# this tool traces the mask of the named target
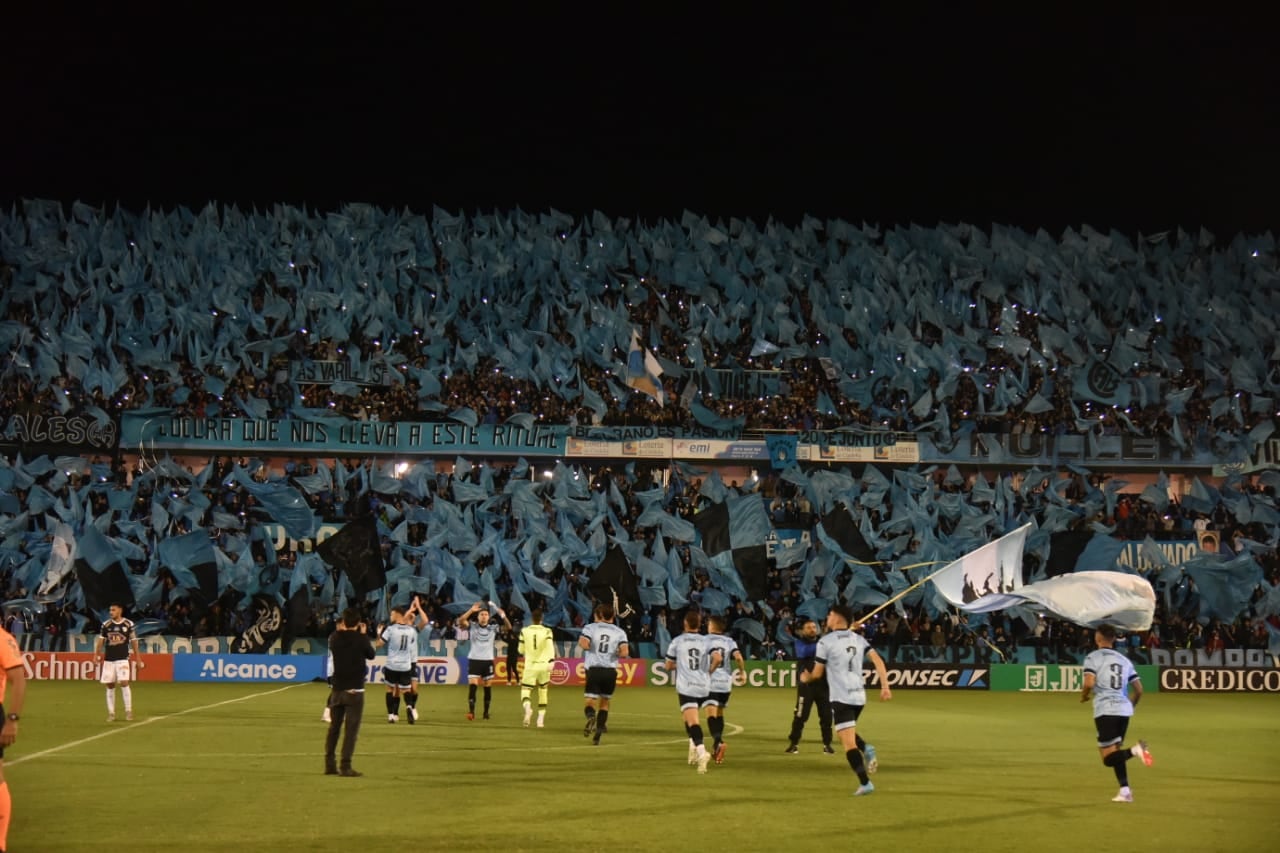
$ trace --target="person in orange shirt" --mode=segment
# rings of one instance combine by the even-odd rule
[[[16,640],[7,630],[0,628],[0,715],[3,719],[3,725],[0,729],[0,853],[7,849],[7,837],[11,816],[11,801],[10,794],[3,772],[3,762],[4,748],[13,744],[16,740],[21,711],[25,701],[26,677],[23,659]]]

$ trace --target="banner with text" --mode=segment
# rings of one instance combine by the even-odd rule
[[[329,454],[402,455],[433,453],[454,454],[549,456],[564,456],[566,429],[535,425],[532,429],[516,424],[484,424],[472,427],[458,422],[431,422],[266,420],[246,418],[216,418],[194,419],[154,413],[126,413],[121,422],[121,441],[127,448],[142,445],[157,451],[194,450],[243,453],[261,452],[324,456]]]
[[[193,638],[180,636],[155,634],[137,638],[145,659],[146,654],[166,655],[177,654],[230,654],[236,637],[209,637]],[[327,638],[294,638],[290,651],[294,654],[327,654]],[[97,633],[84,634],[67,634],[70,653],[92,653],[97,640]],[[282,642],[276,641],[267,654],[281,654]]]
[[[991,691],[1043,692],[1079,692],[1082,688],[1084,667],[1077,665],[1045,664],[992,664],[991,669]],[[1139,663],[1135,668],[1146,691],[1159,691],[1159,667]]]
[[[1054,466],[1073,462],[1090,465],[1121,465],[1128,468],[1153,469],[1175,465],[1190,468],[1211,468],[1223,460],[1208,450],[1183,451],[1164,437],[1144,437],[1127,434],[1094,436],[1057,434],[1033,432],[1014,434],[973,433],[948,446],[941,446],[923,435],[919,440],[920,461],[926,464],[964,463],[985,465]]]
[[[1239,668],[1172,667],[1160,669],[1159,682],[1161,692],[1223,692],[1280,693],[1280,669]]]
[[[985,667],[971,667],[941,664],[891,664],[886,667],[890,688],[895,689],[972,689],[985,690],[989,688],[989,669]],[[774,687],[795,689],[797,685],[796,661],[746,661],[744,675],[734,671],[734,687]],[[674,676],[655,660],[650,666],[648,683],[652,686],[663,687],[672,685]],[[879,681],[874,669],[868,665],[864,670],[864,681],[868,690],[879,690]]]
[[[22,655],[27,680],[52,680],[97,681],[102,673],[92,653],[60,652],[27,652]],[[150,682],[170,682],[174,680],[173,657],[161,654],[142,654],[140,668],[137,660],[131,660],[131,681]]]
[[[172,656],[174,682],[306,682],[325,678],[326,657],[320,655],[210,654],[180,654]]]
[[[119,428],[115,419],[100,421],[94,417],[52,415],[41,413],[16,413],[9,416],[0,427],[0,445],[17,450],[28,456],[43,454],[54,456],[81,456],[88,458],[100,454],[113,454],[118,446]]]

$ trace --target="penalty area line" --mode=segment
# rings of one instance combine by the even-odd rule
[[[169,714],[151,717],[80,739],[72,741],[34,753],[17,757],[4,763],[10,767],[32,760],[57,753],[110,736],[134,730],[139,727],[185,715],[266,696],[277,694],[301,685],[292,684],[282,688],[247,695],[206,705],[189,708]]]

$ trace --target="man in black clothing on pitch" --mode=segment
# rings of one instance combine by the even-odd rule
[[[352,758],[363,714],[366,661],[375,658],[374,645],[366,635],[365,626],[356,610],[348,608],[343,613],[336,630],[329,640],[329,648],[333,662],[331,684],[332,688],[328,702],[330,721],[325,744],[325,774],[355,777],[364,775],[352,768]],[[340,732],[343,736],[340,766],[336,761],[335,754]]]

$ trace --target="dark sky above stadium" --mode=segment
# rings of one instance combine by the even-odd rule
[[[289,202],[329,208],[351,200],[428,210],[548,209],[654,219],[695,213],[797,222],[802,214],[881,223],[998,222],[1058,232],[1083,223],[1130,232],[1207,227],[1221,237],[1276,228],[1280,221],[1280,83],[1267,21],[1065,7],[1061,15],[930,10],[865,12],[857,3],[745,12],[740,4],[690,13],[685,5],[616,4],[619,8],[443,10],[444,4],[347,4],[336,9],[262,2],[127,11],[103,3],[13,12],[4,58],[0,201],[34,197],[142,206]]]

